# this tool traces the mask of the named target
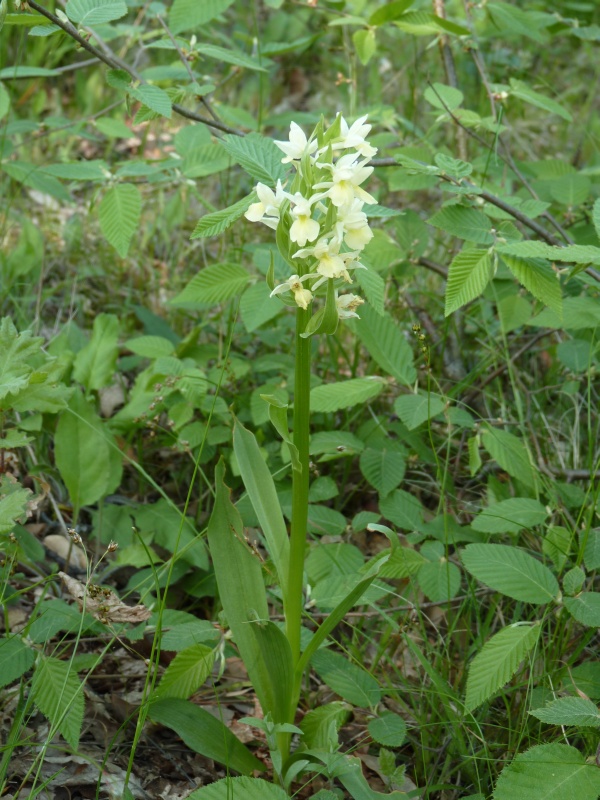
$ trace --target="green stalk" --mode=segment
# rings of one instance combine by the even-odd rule
[[[311,315],[309,310],[297,309],[296,324],[295,390],[293,416],[293,441],[298,450],[302,471],[293,470],[292,503],[292,515],[290,539],[290,554],[287,593],[288,597],[288,606],[286,612],[286,633],[291,648],[294,665],[298,662],[300,655],[300,637],[303,600],[303,578],[308,516],[310,403],[310,383],[311,339],[300,337]],[[294,714],[296,708],[290,708],[290,715]]]

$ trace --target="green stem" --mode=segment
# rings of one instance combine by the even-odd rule
[[[310,383],[311,339],[300,337],[311,315],[310,311],[299,308],[297,312],[296,327],[295,387],[293,417],[293,441],[298,450],[300,462],[302,467],[301,472],[293,470],[292,503],[292,512],[288,582],[288,603],[286,621],[287,637],[291,648],[294,665],[298,662],[300,655],[300,637],[303,600],[303,579],[308,517],[310,405]],[[290,709],[291,721],[295,712],[295,701]]]

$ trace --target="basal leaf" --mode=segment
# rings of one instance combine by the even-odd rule
[[[449,315],[454,311],[481,295],[492,276],[492,259],[487,250],[471,249],[473,250],[464,250],[457,254],[450,265],[446,289],[446,299],[445,316]]]
[[[207,305],[215,305],[230,299],[240,293],[249,281],[249,273],[242,267],[234,263],[223,263],[210,265],[197,274],[177,296],[171,301],[171,305],[192,308]]]
[[[192,750],[217,761],[235,771],[248,774],[256,770],[263,771],[265,767],[237,738],[225,724],[200,706],[179,698],[169,698],[152,702],[149,707],[149,715],[151,719],[175,731]],[[196,795],[195,791],[188,799]],[[246,796],[240,795],[239,800]],[[217,784],[211,784],[210,788]]]
[[[375,706],[381,698],[381,690],[378,683],[372,675],[361,667],[354,663],[349,661],[339,653],[321,649],[312,656],[311,663],[317,673],[328,686],[345,700],[360,708],[370,708]]]
[[[368,731],[372,738],[379,744],[389,747],[398,747],[402,745],[406,738],[407,730],[407,725],[403,718],[396,713],[384,711],[377,717],[370,720],[368,724]]]
[[[83,688],[75,672],[69,670],[69,664],[56,658],[43,656],[39,661],[34,672],[31,688],[32,698],[36,706],[48,719],[53,727],[58,730],[73,749],[77,750],[83,721],[84,709],[84,701]]]
[[[555,743],[535,746],[525,752],[518,755],[502,770],[493,794],[493,800],[568,800],[597,800],[600,790],[600,771],[596,765],[586,763],[585,756],[575,748],[565,744]]]
[[[540,624],[530,625],[512,625],[502,630],[485,643],[483,647],[470,664],[467,682],[465,705],[470,712],[484,702],[509,681],[526,655],[531,651],[537,642],[540,632]]]
[[[278,179],[284,180],[286,173],[285,167],[281,162],[281,150],[276,146],[271,138],[253,132],[243,137],[228,135],[221,138],[220,143],[233,158],[252,178],[265,184],[270,187],[274,187]]]
[[[543,722],[554,725],[570,725],[588,727],[600,727],[600,713],[597,706],[591,700],[580,697],[560,697],[550,702],[544,707],[528,712]]]
[[[515,435],[501,429],[486,425],[482,431],[481,441],[487,451],[503,470],[530,488],[535,488],[537,484],[537,475],[532,464],[528,453],[521,439]]]
[[[117,251],[121,257],[125,257],[128,252],[131,240],[138,227],[142,206],[142,200],[140,192],[135,185],[122,183],[114,186],[107,191],[101,201],[98,210],[100,224],[103,234],[109,242]]]
[[[255,192],[252,193],[231,206],[216,212],[205,215],[199,220],[190,238],[192,239],[209,237],[218,235],[227,229],[245,213],[249,207],[257,198]]]
[[[351,708],[348,704],[338,701],[319,706],[310,710],[305,714],[300,723],[300,727],[304,734],[302,741],[306,747],[330,751],[336,747],[338,743],[337,732],[349,715]]]
[[[385,385],[384,380],[376,376],[371,377],[357,378],[335,383],[324,384],[311,389],[310,401],[311,411],[316,412],[330,413],[341,409],[348,408],[367,402],[380,394]]]
[[[469,544],[463,552],[462,559],[467,570],[479,580],[492,588],[514,599],[536,604],[545,604],[558,598],[559,588],[556,578],[546,566],[523,550],[512,546],[493,544]]]

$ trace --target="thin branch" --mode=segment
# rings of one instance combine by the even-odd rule
[[[147,83],[136,70],[114,54],[107,45],[103,44],[103,49],[98,48],[91,44],[85,37],[81,36],[75,27],[69,21],[64,21],[50,12],[34,0],[30,0],[28,5],[51,22],[59,27],[80,45],[84,49],[97,59],[113,69],[123,70],[135,80],[143,84]],[[221,122],[190,111],[179,104],[175,103],[172,106],[174,112],[185,118],[195,121],[224,132],[243,137],[244,133]]]

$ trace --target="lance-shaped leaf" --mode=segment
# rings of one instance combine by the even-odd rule
[[[281,402],[278,398],[273,395],[261,395],[261,398],[268,404],[269,416],[271,422],[283,440],[288,446],[293,470],[300,472],[302,471],[302,466],[300,461],[297,447],[293,443],[292,437],[289,431],[287,414],[288,404]]]
[[[192,239],[209,237],[218,235],[227,229],[244,214],[252,203],[256,202],[257,196],[254,191],[247,196],[243,198],[234,204],[222,210],[205,215],[199,220],[190,238]]]
[[[103,234],[109,242],[117,251],[121,257],[125,257],[128,252],[131,240],[138,226],[141,214],[142,204],[141,195],[137,187],[131,184],[117,184],[108,190],[102,199],[98,209],[100,224]]]
[[[222,458],[216,468],[216,500],[208,527],[208,540],[213,561],[220,598],[225,614],[241,656],[264,712],[274,711],[274,692],[269,670],[252,628],[252,623],[258,620],[268,620],[269,614],[260,560],[250,549],[244,540],[243,524],[239,513],[231,501],[229,488],[224,483],[224,463]]]
[[[492,258],[487,250],[473,249],[471,250],[464,250],[457,254],[450,265],[446,289],[446,300],[445,315],[447,316],[462,306],[481,295],[492,276]]]
[[[293,710],[291,706],[293,688],[294,672],[292,653],[288,640],[282,630],[272,622],[255,621],[251,626],[253,632],[264,662],[267,665],[272,686],[272,702],[271,711],[274,723],[288,723]]]

